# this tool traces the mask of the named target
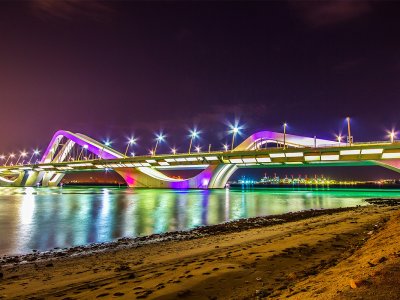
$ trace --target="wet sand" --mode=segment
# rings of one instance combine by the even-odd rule
[[[197,229],[190,232],[181,232],[136,239],[123,239],[114,243],[71,248],[67,250],[13,257],[4,257],[0,262],[0,298],[11,299],[104,299],[112,298],[129,299],[347,299],[362,297],[366,299],[397,299],[400,292],[400,211],[398,206],[392,206],[387,203],[383,206],[375,205],[353,208],[312,211],[243,220]]]

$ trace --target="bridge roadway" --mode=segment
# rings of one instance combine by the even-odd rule
[[[223,188],[229,178],[237,168],[246,167],[276,168],[282,167],[339,166],[365,166],[378,165],[395,171],[400,172],[400,143],[379,142],[354,144],[350,146],[346,144],[323,140],[316,140],[308,138],[289,135],[285,137],[287,142],[285,149],[278,143],[282,142],[282,134],[276,132],[273,140],[279,147],[265,147],[270,140],[264,139],[264,147],[259,148],[266,134],[261,134],[261,139],[255,133],[232,151],[224,151],[201,153],[195,153],[165,154],[153,156],[143,156],[127,157],[117,152],[110,157],[91,160],[65,161],[66,154],[59,154],[57,159],[45,155],[41,163],[29,165],[23,165],[0,167],[0,184],[11,186],[25,186],[41,184],[52,186],[57,185],[66,173],[74,172],[114,170],[124,178],[129,186],[140,187],[183,188]],[[197,176],[187,179],[176,179],[163,174],[162,170],[179,170],[181,169],[204,169]],[[106,150],[102,144],[94,153],[104,157],[101,152]],[[12,174],[18,178],[14,180],[8,179]],[[63,149],[69,148],[64,145]]]

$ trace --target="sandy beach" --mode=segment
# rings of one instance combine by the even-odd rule
[[[400,213],[399,206],[394,206],[387,204],[352,208],[312,211],[235,221],[225,224],[200,228],[189,232],[180,232],[133,239],[122,239],[117,242],[21,256],[3,257],[0,262],[0,299],[107,299],[111,298],[130,299],[346,299],[397,299],[400,294]]]

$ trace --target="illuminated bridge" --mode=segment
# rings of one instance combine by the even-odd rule
[[[376,165],[400,172],[400,142],[375,142],[347,144],[326,140],[267,131],[258,132],[250,136],[233,150],[201,153],[167,154],[129,157],[85,135],[62,130],[56,132],[41,159],[33,164],[29,163],[10,166],[0,166],[0,186],[57,186],[66,173],[99,170],[114,170],[125,180],[128,186],[135,187],[160,188],[224,188],[229,178],[239,167],[257,167],[268,168],[302,166],[367,166]],[[200,169],[198,174],[192,178],[182,179],[174,178],[163,173],[164,170],[181,170],[184,169]],[[71,158],[75,150],[75,155],[80,151],[76,159]],[[89,153],[83,160],[82,151]]]

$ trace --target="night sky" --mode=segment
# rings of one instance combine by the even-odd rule
[[[283,122],[288,122],[288,133],[331,139],[342,130],[345,134],[345,116],[351,116],[354,141],[387,140],[386,131],[400,126],[400,2],[330,1],[308,2],[295,1],[247,2],[199,2],[69,1],[37,0],[33,1],[1,1],[0,6],[0,153],[38,147],[44,149],[54,132],[59,129],[83,133],[100,140],[110,137],[115,148],[123,151],[127,135],[135,134],[139,139],[135,153],[146,153],[154,144],[154,132],[162,129],[167,135],[167,144],[160,145],[159,152],[169,152],[169,147],[176,146],[182,151],[188,151],[187,130],[195,125],[202,131],[199,143],[205,150],[211,142],[213,150],[231,139],[227,132],[227,123],[238,119],[245,126],[242,138],[258,130],[281,131]]]

